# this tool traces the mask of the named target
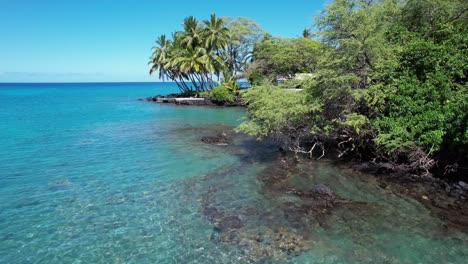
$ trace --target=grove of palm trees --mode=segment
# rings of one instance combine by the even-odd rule
[[[150,63],[151,68],[150,74],[157,72],[162,80],[168,79],[177,83],[181,93],[192,94],[207,91],[215,87],[221,82],[232,85],[226,85],[237,90],[237,76],[247,63],[252,48],[254,43],[252,39],[260,38],[263,32],[255,22],[245,18],[230,19],[218,17],[211,13],[210,19],[199,21],[191,15],[183,21],[183,30],[174,32],[170,39],[165,35],[159,36],[156,41]]]

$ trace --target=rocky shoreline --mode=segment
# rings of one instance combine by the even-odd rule
[[[468,184],[462,181],[452,182],[430,176],[423,176],[407,173],[387,164],[382,164],[369,162],[351,165],[342,163],[341,167],[346,166],[352,170],[374,176],[378,181],[381,188],[404,194],[413,198],[429,209],[436,216],[447,224],[447,229],[450,225],[468,234]]]
[[[142,98],[137,99],[143,101],[180,105],[203,106],[215,106],[213,107],[219,106],[223,107],[246,106],[238,95],[233,102],[227,101],[222,101],[214,100],[208,97],[194,97],[186,96],[178,94],[170,94],[165,96],[161,95],[158,95],[150,97]]]
[[[429,209],[435,216],[446,223],[446,228],[455,228],[468,234],[468,184],[462,181],[452,182],[430,176],[422,176],[409,173],[404,170],[399,170],[397,166],[393,166],[389,164],[369,162],[357,163],[344,162],[340,160],[329,160],[336,166],[340,167],[345,170],[350,170],[353,174],[360,173],[364,180],[369,177],[375,178],[381,188],[395,193],[399,193],[413,198]],[[361,207],[366,205],[357,202],[344,200],[336,196],[333,191],[327,186],[321,184],[314,186],[311,191],[305,191],[293,189],[285,189],[277,187],[277,183],[281,183],[288,171],[294,170],[298,163],[310,162],[308,160],[294,157],[279,149],[277,159],[278,168],[265,174],[262,180],[268,190],[275,192],[291,194],[301,198],[305,202],[303,206],[298,209],[297,206],[292,204],[293,211],[300,215],[305,212],[314,211],[326,211],[340,205],[354,206]],[[209,137],[205,137],[200,140],[206,144],[221,145],[229,145],[229,137],[224,133]]]
[[[373,235],[381,229],[393,236],[392,225],[427,231],[428,227],[418,228],[427,224],[427,219],[433,219],[434,236],[452,236],[460,231],[468,235],[468,219],[466,215],[468,211],[463,203],[466,193],[460,192],[455,198],[460,183],[447,183],[450,189],[444,190],[444,182],[435,178],[423,177],[391,171],[389,166],[382,164],[353,163],[340,160],[325,159],[318,162],[307,158],[297,157],[281,149],[272,141],[258,142],[243,135],[234,133],[229,127],[217,128],[201,125],[203,132],[193,139],[214,153],[218,151],[231,152],[244,162],[219,167],[207,174],[184,181],[182,193],[190,200],[197,200],[197,212],[200,218],[210,229],[205,238],[218,247],[225,247],[240,254],[239,263],[265,263],[291,260],[319,247],[333,246],[320,237],[320,232],[331,233],[344,236],[357,245],[356,248],[379,241],[379,235]],[[343,184],[348,182],[335,181],[333,173],[326,177],[317,177],[313,170],[320,171],[328,167],[337,167],[339,173],[350,179],[349,183],[360,182],[357,186],[370,186],[361,189],[362,195],[356,196],[343,193]],[[242,191],[237,190],[239,184],[253,175],[243,170],[245,164],[262,162],[268,164],[255,174],[255,183],[258,187],[253,194],[247,184]],[[384,195],[378,197],[398,197],[392,202],[403,200],[402,207],[393,203],[364,197],[373,197],[378,194]],[[364,260],[361,254],[372,254],[364,251],[349,255],[356,260]],[[386,256],[367,255],[376,259],[375,263],[385,263]],[[417,211],[408,211],[408,204],[414,205]],[[380,225],[376,220],[385,220],[386,224]],[[419,222],[419,212],[423,213]],[[430,210],[421,210],[424,206]]]

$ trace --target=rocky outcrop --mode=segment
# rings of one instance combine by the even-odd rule
[[[422,176],[410,173],[404,167],[388,163],[381,163],[367,162],[358,164],[353,166],[354,170],[361,172],[373,174],[378,181],[381,188],[388,189],[398,193],[403,193],[414,198],[430,209],[433,214],[446,223],[447,227],[451,226],[468,234],[468,203],[465,202],[468,200],[468,184],[462,181],[454,182],[449,182],[445,180],[429,176]]]
[[[203,196],[201,202],[201,209],[204,216],[213,226],[213,232],[210,239],[217,243],[233,245],[242,250],[249,262],[267,261],[269,259],[280,259],[287,255],[298,254],[306,249],[303,235],[298,234],[295,230],[285,227],[271,228],[267,228],[263,231],[259,233],[256,229],[253,229],[246,224],[249,216],[240,215],[235,211],[222,209],[221,207],[217,207],[214,201],[214,195],[220,190],[215,188],[210,188]]]
[[[227,145],[229,144],[227,134],[225,133],[221,133],[215,136],[206,136],[201,139],[202,142],[207,144],[218,145]]]
[[[199,97],[188,97],[183,95],[175,94],[171,94],[166,96],[158,95],[152,97],[142,98],[137,99],[143,101],[150,101],[160,103],[166,103],[178,105],[184,105],[205,106],[245,106],[238,97],[234,102],[213,100],[209,98]]]

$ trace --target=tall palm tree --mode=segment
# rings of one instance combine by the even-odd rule
[[[213,67],[206,49],[199,47],[194,48],[189,45],[182,53],[179,57],[175,58],[172,65],[173,66],[186,76],[186,78],[190,80],[195,87],[197,93],[198,92],[205,90],[209,81],[208,73],[213,71]]]
[[[213,13],[212,13],[209,20],[204,20],[203,23],[205,27],[203,31],[205,40],[205,47],[209,52],[211,63],[213,66],[213,74],[219,78],[222,72],[226,72],[226,64],[223,58],[222,54],[225,53],[225,48],[227,47],[230,36],[230,32],[226,25],[226,21],[222,18],[218,17]],[[213,79],[212,75],[210,79]]]
[[[229,37],[229,29],[225,26],[225,22],[223,18],[218,17],[213,13],[212,13],[209,20],[204,20],[203,22],[205,25],[203,32],[205,36],[205,47],[209,50],[223,50],[227,46]]]
[[[187,92],[192,90],[192,86],[198,92],[214,87],[214,77],[227,76],[226,71],[226,65],[222,55],[227,45],[230,34],[223,19],[212,13],[210,19],[199,23],[192,15],[184,19],[182,31],[177,31],[172,34],[172,41],[167,39],[165,35],[159,36],[155,44],[149,65],[151,66],[150,75],[158,70],[160,79],[168,78],[176,82],[179,88],[183,92]]]
[[[190,16],[186,18],[185,17],[183,25],[184,31],[184,37],[182,40],[182,44],[193,47],[193,48],[199,46],[203,43],[203,30],[201,24],[197,21],[195,17],[191,16]]]
[[[166,65],[169,58],[169,49],[171,45],[171,41],[166,38],[166,35],[162,34],[164,35],[159,36],[156,41],[155,44],[152,49],[153,51],[149,64],[151,67],[150,71],[150,75],[159,70],[159,78],[163,80],[165,79],[167,73],[166,70]]]

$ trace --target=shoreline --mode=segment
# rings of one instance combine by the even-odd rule
[[[345,170],[349,170],[362,176],[361,180],[373,180],[377,181],[382,189],[388,190],[414,199],[447,225],[462,231],[468,234],[468,205],[466,201],[468,198],[468,184],[462,181],[453,181],[451,182],[446,179],[429,176],[416,175],[402,169],[398,166],[394,164],[378,163],[367,161],[362,162],[349,160],[345,160],[328,157],[319,162],[330,163],[337,167]],[[217,102],[206,98],[188,97],[184,97],[178,94],[172,94],[165,96],[158,95],[151,97],[137,99],[139,100],[166,104],[181,105],[223,107],[232,107],[237,106],[246,107],[242,104],[229,104],[226,102]],[[312,162],[313,160],[305,158],[300,158],[296,161],[290,161],[291,153],[285,154],[279,147],[277,155],[287,170],[292,171],[297,163]],[[225,145],[227,144],[225,135],[215,135],[201,139],[202,142],[214,145]]]
[[[424,207],[428,209],[432,215],[441,220],[447,230],[453,228],[462,232],[468,234],[468,203],[466,203],[468,196],[468,184],[461,181],[457,182],[449,182],[444,179],[431,176],[421,176],[383,164],[368,162],[349,161],[330,158],[324,158],[323,160],[317,161],[308,158],[296,157],[291,153],[285,152],[279,147],[275,155],[277,160],[277,164],[284,172],[279,174],[286,174],[294,171],[299,164],[311,164],[314,162],[327,163],[344,171],[349,171],[350,175],[354,175],[364,182],[371,181],[375,181],[382,190],[390,192],[413,199]],[[222,143],[227,146],[228,138],[223,134],[218,135],[202,138],[201,141],[207,144],[218,145],[217,143]],[[278,181],[278,176],[271,175],[273,182]],[[330,186],[332,190],[336,187]],[[281,175],[279,179],[284,178]]]
[[[171,104],[178,105],[203,106],[224,107],[245,107],[246,105],[242,102],[240,97],[236,97],[235,102],[223,101],[219,101],[204,97],[194,97],[189,96],[189,97],[179,94],[170,94],[165,96],[161,95],[156,95],[151,97],[141,98],[137,99],[140,101],[146,101],[151,102]]]
[[[445,179],[431,176],[421,176],[403,171],[395,170],[389,171],[381,164],[369,162],[349,162],[337,161],[334,165],[352,170],[367,177],[373,177],[378,183],[381,188],[405,195],[414,199],[426,208],[438,218],[449,226],[453,227],[468,234],[468,204],[466,203],[468,198],[468,185],[462,181],[454,182],[450,182]]]

